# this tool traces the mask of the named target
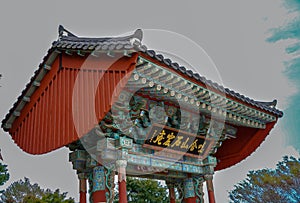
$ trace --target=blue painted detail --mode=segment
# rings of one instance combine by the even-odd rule
[[[102,166],[98,166],[93,168],[93,192],[103,190],[105,190],[105,174],[104,167]]]
[[[152,166],[154,167],[165,168],[169,168],[169,166],[170,166],[174,163],[170,162],[161,160],[153,159],[152,160]]]
[[[128,154],[128,164],[137,165],[149,166],[150,167],[164,168],[169,170],[186,172],[190,173],[199,174],[203,174],[207,171],[211,172],[210,168],[209,166],[199,166],[188,164],[177,162],[163,160],[146,157],[133,154]],[[212,168],[215,166],[210,167]]]
[[[141,156],[134,155],[132,154],[128,154],[128,163],[132,164],[141,165],[150,166],[151,164],[150,158]]]
[[[191,178],[187,178],[189,179],[185,179],[184,182],[184,197],[186,198],[195,197],[195,192],[194,188],[193,179]]]
[[[120,137],[117,141],[117,147],[123,148],[130,149],[133,147],[133,140],[129,138],[125,137]]]
[[[206,164],[212,165],[216,165],[217,161],[215,157],[209,156],[204,160],[203,159],[203,163]]]
[[[80,170],[84,170],[86,165],[86,162],[81,160],[76,160],[72,162],[73,166],[73,169],[80,171]]]
[[[170,164],[169,169],[178,170],[176,171],[181,171],[182,169],[182,164],[180,163],[175,163],[171,165]]]
[[[191,173],[195,173],[202,174],[203,172],[203,171],[202,167],[197,166],[193,165],[183,164],[182,167],[182,171]]]

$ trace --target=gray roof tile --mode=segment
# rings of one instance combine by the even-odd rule
[[[193,76],[193,72],[191,70],[187,70],[186,73],[189,77],[192,77]]]
[[[180,69],[179,68],[179,64],[175,62],[171,64],[171,67],[176,70]]]
[[[178,68],[180,72],[185,73],[186,73],[186,68],[183,66],[181,66]]]

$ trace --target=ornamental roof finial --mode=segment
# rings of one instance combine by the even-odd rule
[[[68,37],[72,36],[73,37],[78,37],[72,33],[64,28],[62,25],[59,25],[58,31],[59,37],[60,38],[64,36],[68,36]]]

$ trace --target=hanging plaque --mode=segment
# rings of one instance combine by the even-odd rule
[[[193,134],[180,130],[175,129],[167,126],[163,126],[159,124],[154,124],[150,130],[144,143],[143,147],[149,148],[160,151],[165,150],[172,153],[178,153],[193,157],[204,158],[208,155],[209,150],[210,150],[213,143],[213,140],[204,136],[200,136]]]

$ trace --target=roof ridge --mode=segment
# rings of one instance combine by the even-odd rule
[[[126,36],[107,37],[80,37],[76,35],[68,30],[63,27],[65,26],[59,25],[58,30],[58,40],[65,41],[77,41],[94,42],[113,41],[122,41],[127,40],[129,41],[133,39],[138,41],[140,44],[143,38],[143,31],[140,29],[136,29],[133,34]]]

